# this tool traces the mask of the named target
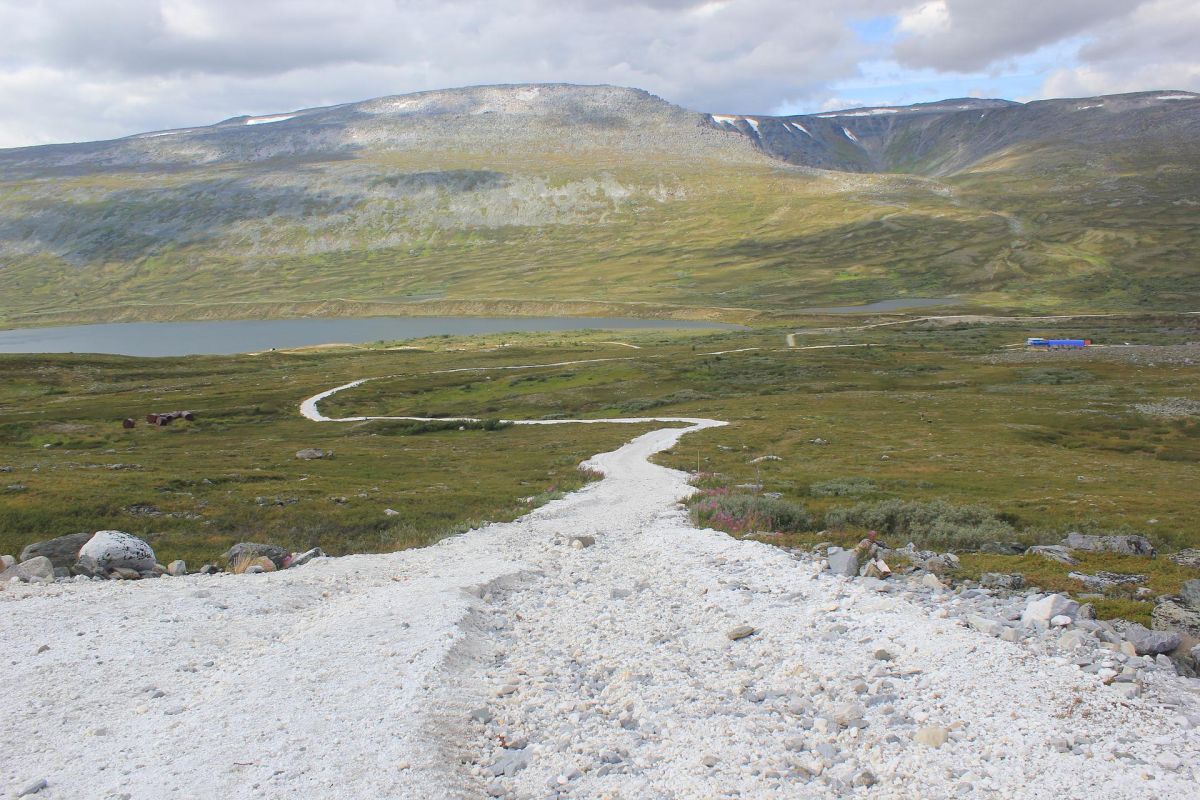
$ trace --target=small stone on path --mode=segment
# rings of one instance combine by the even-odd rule
[[[732,641],[736,641],[750,636],[757,633],[757,629],[749,625],[739,625],[726,632],[726,637]]]

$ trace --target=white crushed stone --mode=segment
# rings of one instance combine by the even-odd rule
[[[300,568],[270,574],[9,586],[1,595],[6,656],[0,668],[7,709],[0,735],[0,788],[13,793],[44,777],[49,785],[38,797],[353,798],[547,797],[680,798],[870,797],[874,798],[1190,796],[1200,762],[1200,746],[1188,716],[1196,713],[1195,691],[1182,679],[1165,677],[1131,700],[1051,652],[990,637],[961,624],[958,596],[832,577],[815,562],[773,547],[691,528],[676,502],[692,491],[684,474],[646,461],[688,431],[720,423],[691,419],[692,427],[655,430],[586,463],[607,477],[512,523],[490,525],[419,551],[316,560]],[[913,741],[917,728],[947,728],[949,740],[936,749]],[[757,631],[734,642],[725,633],[743,624]],[[570,548],[571,536],[594,536],[595,546]],[[315,398],[305,403],[306,416],[321,418]]]

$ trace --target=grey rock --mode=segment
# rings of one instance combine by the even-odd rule
[[[314,559],[327,557],[321,548],[313,548],[302,553],[293,554],[288,564],[289,569],[300,566],[308,563]]]
[[[1010,555],[1019,555],[1025,552],[1026,546],[1022,544],[1014,542],[988,542],[979,547],[979,552],[991,554]]]
[[[1058,643],[1059,647],[1066,650],[1074,650],[1083,647],[1090,639],[1086,631],[1075,629],[1067,631],[1059,638]]]
[[[44,789],[48,788],[49,784],[45,777],[32,782],[26,786],[16,794],[17,798],[34,795],[39,793]]]
[[[1157,631],[1185,633],[1192,637],[1200,638],[1200,608],[1187,607],[1169,600],[1158,603],[1152,614],[1152,629]]]
[[[836,760],[839,754],[837,747],[831,743],[825,742],[821,742],[813,749],[826,760],[832,762]]]
[[[118,567],[138,571],[149,571],[154,569],[157,563],[154,553],[150,545],[140,538],[121,531],[106,530],[95,533],[79,550],[79,563],[94,573],[98,570],[110,570]]]
[[[1187,548],[1169,556],[1168,559],[1177,564],[1194,569],[1200,569],[1200,548]]]
[[[979,615],[972,614],[965,617],[966,623],[972,628],[989,636],[998,637],[1006,626],[1001,622]]]
[[[327,451],[315,448],[305,448],[296,452],[295,457],[302,460],[313,460],[326,458],[333,455],[332,451]]]
[[[921,586],[936,592],[937,591],[945,588],[945,585],[942,583],[937,574],[930,572],[923,575],[920,582]]]
[[[1191,648],[1190,655],[1194,662],[1200,665],[1200,643]]]
[[[874,786],[877,782],[876,778],[872,772],[864,769],[855,774],[851,782],[853,787],[869,787]]]
[[[1010,591],[1017,591],[1023,589],[1025,584],[1023,575],[1019,574],[991,573],[983,573],[980,578],[980,586],[984,588],[1005,590]]]
[[[1081,582],[1091,591],[1103,592],[1107,589],[1123,585],[1133,585],[1146,582],[1147,576],[1143,574],[1126,574],[1101,571],[1094,574],[1088,574],[1077,572],[1069,572],[1068,577]]]
[[[866,707],[862,704],[857,702],[839,703],[832,711],[833,720],[841,726],[847,726],[853,721],[861,719],[866,713]]]
[[[1200,579],[1190,579],[1182,584],[1180,591],[1180,595],[1185,605],[1194,609],[1200,609]]]
[[[181,560],[174,560],[167,567],[167,574],[174,576],[182,576],[187,574],[187,566],[185,561]]]
[[[60,567],[70,568],[77,562],[80,550],[94,535],[90,532],[83,532],[58,537],[28,545],[20,553],[19,560],[23,562],[38,556],[44,556],[50,559],[55,568]]]
[[[0,584],[15,580],[23,582],[50,581],[54,579],[54,568],[50,559],[44,556],[38,556],[22,562],[0,573]]]
[[[215,565],[211,564],[204,564],[200,569],[198,574],[209,575],[215,574],[221,571],[220,568]]]
[[[1031,601],[1026,606],[1021,616],[1021,621],[1025,623],[1034,622],[1039,622],[1048,624],[1054,616],[1065,615],[1073,618],[1077,613],[1079,606],[1077,602],[1059,594],[1052,594],[1040,599]]]
[[[1036,554],[1063,564],[1074,565],[1078,564],[1078,560],[1072,556],[1070,550],[1066,547],[1059,545],[1037,545],[1029,548],[1026,553]]]
[[[291,555],[289,551],[281,547],[268,544],[248,542],[243,542],[234,545],[222,556],[228,564],[243,560],[252,560],[259,557],[266,557],[274,564],[277,569],[283,569]]]
[[[1069,532],[1062,544],[1071,549],[1093,552],[1110,552],[1128,555],[1154,557],[1155,550],[1147,538],[1136,535],[1114,535],[1110,536],[1088,535],[1077,532]]]
[[[827,556],[830,570],[833,574],[850,577],[858,575],[858,555],[853,551],[849,551],[838,548],[833,548]]]
[[[581,536],[572,536],[569,541],[570,546],[576,549],[584,549],[594,546],[596,541],[594,536],[581,535]]]
[[[757,633],[757,629],[749,625],[740,625],[731,629],[726,632],[726,637],[732,641],[736,641],[753,635]]]
[[[1139,624],[1134,623],[1126,627],[1124,634],[1126,640],[1135,648],[1137,655],[1156,655],[1160,653],[1167,653],[1178,647],[1181,642],[1181,636],[1177,633],[1172,632],[1152,631]]]
[[[493,719],[492,713],[486,708],[481,707],[475,709],[468,715],[471,719],[485,724],[489,722]]]
[[[503,749],[489,768],[491,775],[511,777],[528,766],[530,758],[524,749]]]

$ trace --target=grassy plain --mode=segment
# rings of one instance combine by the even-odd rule
[[[853,348],[785,349],[782,329],[714,333],[641,331],[501,335],[416,342],[423,350],[362,350],[213,358],[157,359],[69,356],[8,356],[0,359],[0,464],[13,468],[0,479],[0,551],[14,551],[29,541],[81,530],[113,527],[148,536],[164,559],[210,560],[235,540],[267,539],[296,548],[320,545],[330,552],[383,551],[423,544],[482,519],[508,519],[530,506],[522,499],[582,484],[574,465],[591,454],[612,448],[644,429],[637,426],[560,426],[413,433],[391,422],[316,425],[296,415],[301,398],[361,376],[381,378],[327,400],[321,408],[329,415],[407,415],[542,418],[683,415],[727,419],[731,425],[690,435],[659,461],[681,469],[719,475],[721,483],[746,494],[770,494],[805,507],[813,528],[764,539],[792,546],[857,539],[862,529],[823,530],[825,515],[857,504],[901,500],[987,507],[1021,543],[1058,541],[1068,530],[1135,531],[1149,536],[1164,553],[1200,543],[1194,480],[1200,457],[1200,424],[1194,415],[1160,416],[1137,408],[1200,394],[1196,363],[1137,348],[1005,356],[1029,334],[1087,335],[1099,342],[1170,345],[1200,340],[1200,318],[1188,315],[1087,320],[1033,328],[1009,323],[977,328],[902,326],[801,334],[800,345],[867,344]],[[1045,588],[1083,591],[1062,566],[1038,558],[964,554],[964,575],[992,570],[1023,571]],[[1147,573],[1154,592],[1171,592],[1189,575],[1167,560],[1092,556],[1081,569]],[[164,429],[121,430],[120,418],[176,408],[195,408],[199,420]],[[1144,615],[1150,607],[1116,592],[1106,608],[1112,613]],[[293,453],[304,446],[333,450],[331,459],[299,462]]]

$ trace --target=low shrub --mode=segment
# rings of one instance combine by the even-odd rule
[[[474,430],[495,431],[510,427],[513,423],[493,418],[478,420],[372,420],[356,426],[351,430],[351,435],[367,435],[410,436],[445,431]]]
[[[742,534],[757,531],[791,533],[813,529],[813,517],[802,505],[782,499],[748,494],[731,493],[722,489],[711,489],[689,500],[688,507],[693,523],[700,527],[707,527],[735,534]]]
[[[812,484],[809,489],[810,496],[818,497],[856,497],[874,493],[880,490],[878,486],[872,479],[861,477],[847,477],[843,478],[836,478]]]
[[[1092,373],[1083,370],[1056,368],[1038,368],[1021,370],[1019,374],[1018,382],[1023,384],[1046,385],[1056,385],[1082,383],[1093,381],[1095,377]]]
[[[972,549],[990,541],[1010,541],[1015,535],[1015,528],[989,508],[977,505],[954,505],[941,500],[925,502],[889,499],[881,501],[831,509],[825,516],[825,526],[834,530],[853,527],[878,531],[881,535],[903,541],[893,542],[898,546],[911,541],[922,547],[952,549],[957,548]]]
[[[623,413],[637,413],[668,405],[712,399],[712,395],[689,389],[684,389],[659,398],[630,400],[616,405],[617,409]]]

